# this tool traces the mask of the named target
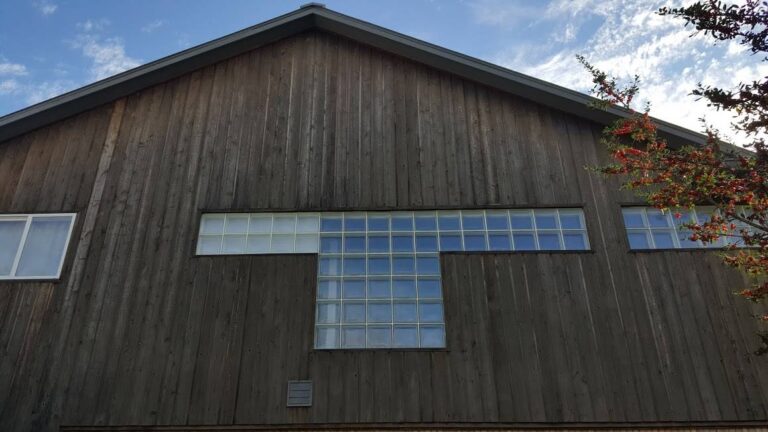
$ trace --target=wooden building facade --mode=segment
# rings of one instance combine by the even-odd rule
[[[746,281],[707,250],[630,251],[621,208],[637,200],[583,167],[608,161],[598,139],[607,113],[594,112],[570,94],[544,95],[539,80],[523,85],[489,66],[313,5],[230,37],[0,119],[0,214],[76,214],[60,277],[49,280],[0,280],[0,431],[113,430],[414,429],[756,427],[768,421],[768,370],[763,359],[754,356],[757,309],[730,293]],[[200,256],[195,253],[201,217],[206,212],[277,212],[372,211],[499,208],[582,208],[590,247],[585,251],[440,253],[446,347],[434,349],[314,349],[318,262],[315,254]],[[287,407],[287,381],[312,380],[312,406]],[[693,135],[667,124],[663,129],[673,139],[688,140]]]

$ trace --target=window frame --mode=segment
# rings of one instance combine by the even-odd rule
[[[77,217],[77,213],[20,213],[16,214],[0,214],[0,221],[24,221],[25,225],[19,243],[9,275],[0,275],[0,282],[5,281],[35,281],[56,280],[60,279],[64,264],[70,245]],[[59,262],[54,275],[36,276],[25,275],[21,276],[16,275],[21,258],[33,220],[38,218],[55,217],[69,217],[69,226]]]

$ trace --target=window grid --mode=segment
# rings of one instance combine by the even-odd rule
[[[373,212],[214,214],[203,215],[197,251],[199,255],[309,252],[318,254],[318,281],[316,289],[315,348],[322,349],[409,348],[445,348],[445,323],[439,253],[451,251],[581,250],[589,248],[582,209],[529,209],[524,210],[473,210]],[[294,242],[275,242],[279,236],[286,236]],[[261,239],[261,247],[252,247],[252,238]]]
[[[694,241],[690,240],[690,231],[684,228],[682,224],[693,223],[701,224],[708,221],[714,209],[713,207],[703,207],[681,211],[682,215],[679,219],[675,218],[670,211],[663,212],[653,207],[623,207],[622,213],[630,249],[636,250],[653,249],[682,249],[721,248],[729,244],[739,244],[741,240],[728,240],[722,237],[715,242],[704,243],[698,240]],[[736,233],[745,226],[737,223]]]
[[[18,241],[15,252],[12,251],[13,258],[11,266],[9,271],[0,273],[0,280],[30,280],[59,278],[74,225],[75,214],[71,213],[45,213],[43,214],[16,214],[0,215],[0,223],[9,222],[20,222],[24,223],[23,229]],[[31,275],[18,275],[18,268],[23,255],[31,227],[34,221],[40,218],[51,219],[68,218],[69,222],[67,231],[62,250],[61,249],[55,271],[49,274]],[[0,245],[2,247],[8,245]]]

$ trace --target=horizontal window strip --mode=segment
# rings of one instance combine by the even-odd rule
[[[209,213],[202,216],[197,249],[199,255],[301,253],[325,253],[329,254],[358,253],[367,255],[401,253],[425,253],[459,251],[526,251],[589,250],[589,243],[582,209],[534,209],[497,210],[421,211],[407,212],[277,213]]]

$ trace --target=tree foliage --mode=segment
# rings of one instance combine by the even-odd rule
[[[751,301],[765,304],[768,300],[768,148],[764,140],[768,127],[768,77],[749,83],[743,83],[733,90],[700,85],[691,94],[705,100],[713,109],[731,112],[734,117],[733,128],[748,141],[739,144],[750,151],[740,151],[721,141],[716,130],[706,128],[706,144],[672,148],[659,134],[648,105],[636,111],[633,102],[639,90],[639,77],[624,85],[592,65],[582,56],[579,60],[592,75],[595,93],[601,107],[618,106],[628,113],[604,129],[603,142],[609,147],[613,162],[595,169],[608,176],[621,176],[623,187],[639,194],[652,206],[674,213],[678,219],[686,209],[704,205],[717,208],[709,220],[701,223],[680,222],[691,234],[691,240],[712,243],[725,238],[728,245],[722,255],[725,264],[743,271],[751,277],[752,283],[750,287],[733,287],[737,294]],[[700,33],[717,41],[728,41],[748,47],[751,53],[764,56],[760,61],[768,61],[768,3],[750,0],[738,5],[711,0],[698,2],[684,8],[661,8],[658,14],[680,19]],[[758,355],[768,353],[768,333],[760,333],[763,348],[757,350]],[[758,319],[768,322],[768,314],[761,314]]]

